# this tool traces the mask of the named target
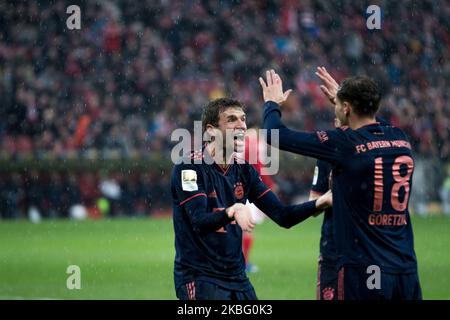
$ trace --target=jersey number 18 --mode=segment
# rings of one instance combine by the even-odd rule
[[[413,159],[408,156],[400,156],[395,159],[392,169],[393,178],[396,182],[392,185],[391,196],[391,204],[394,210],[399,211],[404,211],[407,206],[410,190],[410,179],[413,171],[414,165]],[[374,193],[374,202],[373,211],[378,212],[382,211],[383,197],[384,186],[383,181],[383,158],[378,156],[375,160],[375,175],[374,180],[375,184]],[[407,173],[403,177],[400,173],[400,169],[401,165],[407,165]],[[401,187],[404,187],[404,196],[403,201],[399,201],[399,194]]]

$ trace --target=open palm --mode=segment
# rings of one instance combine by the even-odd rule
[[[335,104],[335,100],[339,85],[335,80],[328,72],[325,67],[318,67],[317,70],[318,70],[315,74],[321,79],[323,83],[320,87],[320,88],[327,98],[334,104]]]
[[[263,90],[263,97],[265,102],[272,101],[282,105],[286,101],[292,90],[288,90],[285,92],[283,92],[282,83],[281,77],[273,70],[269,70],[271,71],[266,71],[266,83],[260,76],[259,81]]]

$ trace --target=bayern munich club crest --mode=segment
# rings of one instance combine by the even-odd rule
[[[334,298],[334,288],[330,287],[326,287],[328,288],[324,288],[322,291],[323,300],[333,300]]]
[[[244,196],[244,191],[243,184],[240,182],[236,182],[238,183],[234,184],[234,194],[237,200],[242,200]]]

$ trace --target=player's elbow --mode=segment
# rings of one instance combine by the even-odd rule
[[[282,126],[278,127],[271,127],[265,128],[267,131],[266,136],[266,140],[267,144],[271,145],[276,148],[283,149],[285,149],[287,145],[286,145],[285,141],[289,141],[289,136],[288,138],[289,131],[290,130],[285,127]]]
[[[278,128],[272,128],[274,127],[270,128],[266,128],[267,132],[266,135],[266,140],[267,144],[272,145],[276,147],[279,147],[280,143],[280,137],[282,133],[282,130]]]
[[[266,119],[265,119],[263,124],[263,128],[266,132],[266,140],[267,144],[271,145],[275,135],[276,135],[276,130],[278,130],[278,128],[272,123]]]
[[[280,217],[280,218],[274,220],[277,225],[281,227],[286,229],[290,229],[294,224],[292,224],[290,220],[284,217]]]
[[[284,216],[276,222],[278,225],[286,229],[289,229],[305,220],[310,216],[308,215],[301,214],[300,216],[295,215],[295,216],[289,214]]]
[[[280,224],[281,227],[285,229],[289,229],[292,228],[293,225],[289,224],[285,223],[287,224]]]
[[[285,221],[281,226],[286,229],[290,229],[296,224],[291,222],[292,221]]]

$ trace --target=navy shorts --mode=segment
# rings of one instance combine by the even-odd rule
[[[336,261],[321,257],[320,256],[318,265],[317,284],[317,290],[316,294],[317,300],[337,300],[337,293],[338,273]]]
[[[180,286],[177,290],[176,294],[178,299],[183,300],[258,300],[253,286],[248,287],[244,290],[233,290],[225,288],[216,284],[212,282],[201,280],[196,280]]]
[[[351,266],[345,266],[340,269],[338,273],[338,300],[422,300],[422,296],[420,284],[417,272],[404,274],[396,274],[380,272],[379,281],[373,280],[373,273],[367,273],[367,269],[363,267]]]

